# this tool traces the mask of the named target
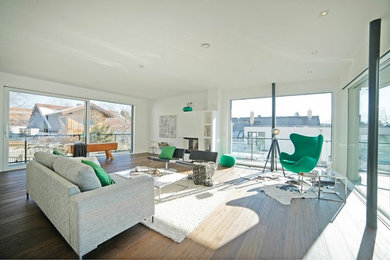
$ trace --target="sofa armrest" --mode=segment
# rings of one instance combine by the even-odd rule
[[[80,194],[80,189],[75,185],[35,160],[34,160],[27,163],[26,174],[26,191],[30,194],[32,198],[65,239],[68,243],[70,238],[69,229],[69,204],[70,197]]]
[[[154,180],[149,176],[141,175],[125,181],[90,191],[81,193],[71,197],[70,204],[71,246],[81,256],[97,247],[100,244],[154,214]]]

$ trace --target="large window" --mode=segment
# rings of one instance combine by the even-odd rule
[[[365,195],[367,186],[367,151],[368,129],[368,81],[366,76],[351,86],[348,90],[349,105],[348,112],[349,116],[348,123],[348,171],[347,175],[349,180],[354,183],[358,191]],[[380,65],[379,84],[379,109],[378,142],[378,208],[390,218],[390,102],[390,60]]]
[[[323,148],[319,162],[319,166],[324,166],[331,160],[332,120],[332,93],[301,95],[276,97],[276,128],[280,129],[280,133],[277,137],[281,151],[292,153],[294,148],[289,138],[290,133],[296,133],[311,136],[316,136],[320,134],[324,135],[324,141]],[[257,98],[255,99],[231,100],[231,107],[232,119],[231,117],[232,133],[231,152],[236,156],[240,163],[256,165],[264,165],[271,144],[272,108],[272,102],[271,98]]]
[[[51,96],[9,91],[9,112],[8,116],[9,120],[8,157],[8,166],[27,162],[33,158],[35,152],[40,151],[49,151],[58,150],[66,154],[68,146],[76,141],[84,142],[85,118],[85,101],[55,97]]]
[[[35,152],[40,151],[49,151],[58,150],[65,154],[70,155],[70,145],[76,142],[101,143],[114,142],[118,143],[118,151],[133,151],[133,106],[99,101],[77,100],[73,98],[67,98],[35,93],[28,93],[17,90],[8,89],[8,134],[6,138],[8,146],[8,167],[18,165],[24,164],[33,158]],[[88,129],[87,126],[86,114],[90,114]],[[90,104],[88,108],[86,104]]]

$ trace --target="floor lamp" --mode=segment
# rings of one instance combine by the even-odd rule
[[[277,172],[277,158],[280,158],[280,149],[279,145],[278,140],[276,137],[280,132],[280,130],[275,128],[274,128],[272,132],[272,141],[267,157],[266,162],[263,169],[263,174],[265,171],[265,169],[269,159],[270,159],[271,156],[271,173],[274,169],[274,166]],[[285,172],[283,166],[281,166],[283,171],[283,175],[285,176]]]

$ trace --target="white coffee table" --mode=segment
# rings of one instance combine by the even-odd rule
[[[158,201],[161,201],[161,189],[166,186],[167,186],[184,179],[187,179],[187,185],[184,187],[188,187],[188,175],[167,170],[161,169],[157,169],[164,175],[160,176],[155,176],[147,172],[151,170],[156,170],[156,169],[144,166],[140,166],[143,170],[135,174],[130,173],[129,170],[125,170],[116,172],[114,174],[118,175],[125,178],[135,178],[140,175],[139,174],[151,176],[154,180],[154,187],[158,189],[158,192],[159,196]]]
[[[174,172],[168,172],[170,171],[166,172],[165,172],[163,176],[158,177],[156,176],[152,176],[154,180],[154,188],[155,186],[158,190],[159,198],[158,200],[161,201],[161,189],[166,186],[170,185],[181,180],[186,179],[187,179],[187,186],[185,187],[188,187],[188,175]]]

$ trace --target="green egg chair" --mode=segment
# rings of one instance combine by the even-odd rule
[[[310,173],[314,168],[317,164],[321,154],[323,142],[323,137],[321,134],[313,137],[309,136],[300,135],[295,133],[290,134],[290,139],[294,146],[295,150],[293,154],[290,154],[283,152],[280,153],[280,162],[283,167],[288,170],[299,175],[299,181],[301,185],[301,193],[303,189],[303,177],[306,173]],[[312,176],[306,175],[309,177],[314,177]]]

